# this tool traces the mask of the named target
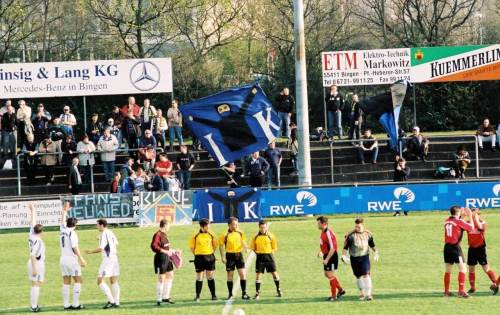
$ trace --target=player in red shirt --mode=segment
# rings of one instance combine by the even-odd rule
[[[453,264],[458,264],[459,270],[458,280],[459,286],[459,291],[458,293],[459,297],[466,298],[470,296],[464,291],[466,266],[460,244],[464,230],[468,232],[473,231],[474,225],[465,221],[460,217],[465,214],[468,218],[472,218],[472,211],[468,208],[462,208],[458,206],[452,206],[450,209],[451,216],[444,222],[445,240],[444,253],[445,271],[444,278],[445,296],[452,296],[449,290],[451,273]]]
[[[467,233],[469,246],[468,253],[467,262],[469,270],[469,277],[470,289],[468,293],[476,293],[475,280],[475,266],[479,263],[484,271],[492,282],[492,284],[490,288],[494,294],[498,293],[497,277],[494,271],[490,269],[487,261],[485,235],[487,225],[486,222],[481,219],[479,209],[476,208],[472,210],[472,216],[471,220],[474,226],[473,230]]]
[[[328,228],[328,218],[323,216],[317,217],[317,223],[318,227],[321,231],[320,240],[320,251],[318,252],[318,256],[323,258],[323,267],[325,276],[329,281],[331,292],[331,296],[327,299],[330,301],[334,301],[346,293],[342,287],[339,281],[334,274],[338,267],[338,258],[337,247],[338,245],[336,237],[333,231]]]

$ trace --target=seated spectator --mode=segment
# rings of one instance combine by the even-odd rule
[[[148,189],[150,191],[164,191],[163,184],[163,180],[154,167],[150,170],[151,174],[151,180],[148,186],[149,186]]]
[[[91,117],[91,121],[87,128],[87,134],[92,142],[93,142],[96,146],[102,134],[103,130],[103,126],[101,122],[99,120],[99,116],[97,113],[93,113]]]
[[[237,175],[237,171],[236,166],[234,162],[231,162],[223,166],[224,173],[226,178],[226,181],[230,188],[236,188],[241,186],[236,182]]]
[[[144,136],[141,138],[139,146],[139,160],[145,163],[145,169],[149,169],[149,166],[154,164],[156,157],[156,140],[153,136],[151,131],[148,129],[144,131]]]
[[[63,108],[63,113],[59,116],[62,127],[66,130],[67,135],[68,134],[73,135],[74,127],[77,123],[76,119],[73,113],[71,113],[70,108],[69,106],[65,105]]]
[[[140,166],[137,166],[135,174],[136,174],[136,178],[134,180],[134,184],[135,188],[134,192],[136,193],[138,192],[142,192],[146,191],[146,187],[148,187],[150,181],[149,178],[144,170],[142,166],[138,165]]]
[[[127,144],[129,149],[136,149],[138,144],[138,138],[140,134],[140,130],[139,127],[140,123],[133,115],[132,111],[130,111],[127,116],[123,119],[122,132],[123,137]],[[135,152],[131,152],[129,155],[134,156]]]
[[[110,186],[110,193],[120,193],[121,191],[120,183],[121,181],[121,177],[120,172],[115,172],[115,174]]]
[[[122,128],[123,120],[123,116],[118,106],[114,106],[112,111],[108,117],[108,127],[110,127],[109,124],[110,119],[114,120],[113,121],[113,124],[116,129],[118,129],[118,135],[114,134],[113,129],[112,131],[112,135],[113,133],[118,139],[120,146],[123,142]]]
[[[110,134],[110,129],[104,129],[104,134],[100,139],[97,145],[97,150],[101,153],[100,157],[103,164],[105,176],[105,181],[110,183],[113,178],[113,175],[115,171],[116,150],[119,148],[118,141],[115,136]]]
[[[166,148],[166,131],[168,130],[168,126],[166,118],[162,116],[162,112],[161,108],[156,110],[156,115],[152,123],[152,128],[153,134],[156,140],[157,144],[160,144],[160,147],[164,149]]]
[[[174,99],[171,106],[167,112],[167,118],[169,133],[170,151],[174,151],[174,141],[176,136],[180,146],[183,144],[182,129],[182,115],[178,108],[178,103]]]
[[[369,154],[371,158],[373,164],[377,164],[378,150],[378,142],[374,136],[372,134],[370,129],[365,129],[364,134],[361,138],[361,140],[358,146],[358,157],[361,164],[365,164],[365,154]]]
[[[47,121],[50,121],[52,119],[52,115],[46,110],[43,103],[39,103],[37,107],[37,111],[32,114],[31,119],[32,120],[34,120],[40,113],[40,116],[45,117]]]
[[[19,107],[16,114],[17,122],[17,139],[18,147],[21,149],[26,141],[28,135],[33,133],[33,126],[31,121],[32,111],[30,107],[26,103],[24,100],[19,100],[18,103]]]
[[[122,178],[125,179],[129,177],[133,172],[134,160],[132,157],[127,157],[126,160],[125,164],[121,167],[120,172]]]
[[[32,123],[34,130],[35,143],[36,142],[38,143],[42,141],[46,135],[48,131],[48,123],[49,119],[42,113],[44,112],[38,112],[34,114],[34,118],[32,119]]]
[[[47,135],[46,137],[39,146],[39,152],[41,155],[41,164],[44,168],[45,178],[47,182],[46,185],[49,186],[53,183],[54,179],[54,167],[57,163],[57,157],[55,153],[57,152],[57,146],[55,142]]]
[[[22,151],[24,154],[24,167],[27,178],[27,185],[31,185],[35,184],[36,177],[36,173],[38,162],[38,143],[36,143],[33,135],[28,135],[27,140],[23,147]]]
[[[490,124],[489,118],[485,118],[483,122],[478,128],[477,132],[476,132],[479,148],[482,152],[483,148],[483,142],[490,142],[491,144],[491,151],[495,152],[496,138],[496,132],[494,128]]]
[[[72,195],[78,195],[80,191],[82,183],[82,180],[80,172],[78,168],[79,162],[78,158],[76,157],[72,159],[72,163],[70,167],[68,179],[68,187]]]
[[[293,171],[288,175],[292,176],[296,176],[298,173],[298,167],[297,160],[299,148],[298,140],[297,135],[297,127],[295,123],[291,121],[290,126],[290,140],[288,144],[290,151],[290,158],[292,165]]]
[[[128,99],[128,104],[124,105],[121,109],[121,112],[124,118],[129,116],[129,113],[132,112],[132,116],[137,119],[138,117],[139,119],[140,107],[140,106],[136,104],[136,102],[135,97],[131,96],[129,96]]]
[[[192,170],[195,165],[195,160],[192,154],[188,150],[186,145],[180,145],[180,154],[177,155],[176,162],[177,170],[176,174],[179,181],[181,185],[181,188],[188,191],[191,187],[190,183]]]
[[[249,176],[249,183],[251,187],[261,187],[263,183],[263,179],[266,175],[269,168],[269,164],[264,158],[260,157],[259,151],[252,153],[251,158],[247,163],[246,171]]]
[[[139,117],[141,125],[141,130],[143,135],[144,134],[146,130],[152,130],[152,122],[156,115],[156,110],[154,106],[150,105],[150,99],[146,98],[143,103],[143,107],[140,108]]]
[[[171,178],[174,178],[173,169],[173,165],[171,161],[170,161],[165,153],[160,153],[159,156],[159,160],[156,162],[155,167],[158,174],[162,177],[163,181],[163,187],[165,191],[170,190],[169,183],[170,182],[172,182]]]
[[[469,154],[466,150],[464,146],[459,146],[456,151],[453,155],[453,160],[455,171],[456,177],[459,178],[465,179],[465,172],[471,162],[471,160]]]
[[[94,143],[90,141],[88,135],[84,135],[81,141],[78,142],[76,151],[78,152],[79,161],[81,166],[83,170],[83,184],[88,185],[90,182],[91,172],[91,168],[95,163],[94,153],[96,150]]]
[[[429,146],[429,140],[420,133],[420,129],[417,125],[413,129],[413,133],[411,137],[407,140],[407,151],[410,156],[414,156],[418,159],[423,159],[421,160],[425,162],[428,154]]]
[[[128,177],[127,178],[123,178],[121,186],[121,193],[131,193],[135,192],[135,181],[137,177],[137,176],[134,170],[132,170],[132,171]]]
[[[310,140],[313,141],[323,141],[327,139],[327,135],[325,131],[324,132],[323,127],[319,126],[321,127],[316,127],[310,134]]]
[[[67,134],[69,135],[66,135],[65,139],[61,144],[61,152],[62,154],[61,165],[70,166],[72,163],[73,158],[76,156],[77,149],[77,145],[72,136],[72,135]]]

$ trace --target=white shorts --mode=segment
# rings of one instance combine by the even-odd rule
[[[42,282],[44,281],[45,271],[45,262],[43,261],[37,260],[35,263],[37,273],[36,277],[32,275],[32,265],[31,260],[29,260],[27,265],[28,273],[28,277],[30,281],[35,281]]]
[[[120,272],[118,259],[115,255],[114,257],[104,257],[99,268],[98,275],[98,277],[115,277],[119,276]]]
[[[78,261],[78,258],[74,257],[66,256],[61,256],[60,261],[60,265],[62,276],[80,276],[82,275],[81,271],[81,267]]]

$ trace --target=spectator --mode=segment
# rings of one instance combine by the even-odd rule
[[[16,142],[15,133],[17,124],[17,120],[14,107],[7,102],[6,109],[3,109],[3,113],[1,119],[1,145],[0,149],[4,159],[14,159],[17,152],[16,147]]]
[[[361,164],[365,164],[365,154],[370,154],[372,161],[373,165],[377,163],[378,151],[378,142],[375,137],[371,134],[371,130],[370,129],[366,129],[363,136],[362,135],[361,140],[358,147],[358,157],[361,163]]]
[[[480,125],[476,133],[478,141],[479,148],[482,152],[483,148],[483,142],[490,142],[491,144],[491,151],[495,152],[496,138],[496,132],[494,128],[490,124],[490,122],[488,118],[484,119],[484,120],[482,125]]]
[[[103,164],[105,176],[105,181],[110,183],[113,178],[113,175],[115,171],[116,150],[119,148],[118,141],[115,136],[110,134],[110,129],[106,128],[103,135],[100,139],[97,145],[97,150],[101,153],[100,157]]]
[[[138,120],[134,117],[132,111],[130,111],[127,116],[123,119],[122,132],[123,136],[127,143],[129,149],[136,149],[138,144],[137,142],[140,134],[139,124],[140,124]],[[135,155],[133,154],[135,153],[131,152],[131,156]]]
[[[107,128],[111,131],[109,132],[116,137],[118,141],[118,145],[120,146],[121,145],[121,141],[120,136],[121,138],[121,132],[115,124],[113,118],[108,118],[106,125],[102,128],[104,129]]]
[[[109,126],[110,118],[111,120],[112,118],[114,127],[118,130],[118,134],[115,134],[112,129],[112,134],[114,134],[117,138],[120,145],[123,143],[122,127],[123,121],[123,117],[121,112],[120,114],[120,109],[118,106],[114,106],[112,111],[108,118],[108,127],[111,127]]]
[[[466,150],[464,146],[463,147],[462,145],[458,147],[456,151],[453,155],[453,160],[455,171],[456,177],[459,178],[465,179],[465,172],[471,162],[471,160],[469,154]]]
[[[144,170],[142,166],[138,165],[135,174],[136,174],[136,178],[134,180],[134,184],[135,188],[134,191],[135,193],[139,192],[143,192],[146,191],[146,188],[149,184],[149,178]]]
[[[342,112],[344,108],[344,98],[342,94],[338,92],[338,89],[336,85],[332,85],[330,88],[330,93],[326,97],[327,116],[328,128],[327,134],[331,139],[336,133],[340,140],[343,135],[342,124]]]
[[[135,118],[139,118],[140,108],[140,106],[136,104],[136,102],[135,97],[131,96],[129,96],[128,99],[128,104],[123,106],[121,109],[121,112],[124,118],[129,116],[129,112],[132,112],[132,116]]]
[[[39,146],[39,153],[43,155],[41,155],[41,164],[44,168],[45,178],[47,182],[46,186],[50,186],[54,180],[54,167],[57,163],[57,157],[55,153],[58,152],[56,143],[48,136],[46,137]]]
[[[164,190],[169,190],[169,184],[170,180],[173,176],[173,165],[171,161],[170,161],[165,153],[160,153],[159,156],[159,161],[156,162],[155,167],[158,174],[159,175],[160,175],[163,180],[163,186]]]
[[[71,165],[77,151],[77,145],[73,138],[73,136],[68,134],[69,135],[66,135],[65,139],[66,140],[61,143],[61,152],[62,154],[61,165],[69,166]]]
[[[122,181],[121,188],[121,193],[133,193],[135,190],[135,181],[137,178],[137,176],[134,170],[132,170],[132,171],[128,177],[123,179]]]
[[[161,109],[157,109],[155,118],[153,119],[152,128],[153,134],[156,140],[157,144],[160,144],[160,147],[164,149],[166,148],[166,130],[168,130],[168,126],[166,118],[162,116],[162,111]]]
[[[60,118],[58,117],[54,117],[51,125],[49,125],[48,130],[49,136],[50,136],[52,140],[56,145],[57,152],[61,152],[62,151],[61,146],[62,141],[66,138],[67,132],[66,134],[66,130],[60,123]],[[61,157],[58,158],[61,159]]]
[[[240,187],[238,183],[236,182],[235,178],[237,178],[237,171],[236,166],[234,162],[231,162],[223,166],[224,173],[226,178],[226,181],[230,188],[235,188]]]
[[[8,111],[8,107],[11,106],[12,106],[12,102],[9,98],[8,101],[7,99],[5,103],[0,109],[0,117]]]
[[[73,113],[71,113],[70,108],[69,106],[65,105],[63,108],[63,112],[60,116],[60,122],[62,126],[65,130],[67,134],[73,135],[74,127],[77,123],[76,119]]]
[[[132,157],[127,157],[124,165],[121,166],[120,172],[122,179],[124,179],[130,176],[132,173],[133,172],[134,160]]]
[[[37,111],[36,112],[32,114],[31,118],[32,122],[39,113],[42,117],[45,117],[47,121],[50,121],[52,119],[52,115],[46,110],[43,103],[39,103],[37,107]]]
[[[84,135],[81,141],[77,145],[77,152],[79,153],[78,157],[79,157],[80,164],[83,169],[83,184],[88,185],[90,182],[91,172],[91,168],[95,163],[94,152],[97,150],[93,142],[91,142],[88,135]]]
[[[174,151],[174,146],[173,148],[175,138],[176,136],[180,146],[183,144],[182,131],[182,115],[178,108],[178,104],[176,100],[172,101],[172,106],[168,109],[167,114],[167,118],[169,133],[170,151]]]
[[[103,130],[103,126],[101,122],[99,120],[99,116],[97,113],[93,113],[91,117],[91,121],[88,127],[87,128],[87,134],[92,142],[93,142],[96,146],[102,134]]]
[[[148,189],[150,191],[163,191],[165,190],[163,186],[163,180],[154,167],[150,170],[151,174],[151,180]]]
[[[295,123],[291,122],[293,123],[290,123],[291,133],[291,139],[289,143],[290,154],[291,164],[292,162],[293,171],[288,175],[295,176],[299,173],[298,172],[297,158],[299,150],[298,145],[297,131],[297,127]]]
[[[310,140],[313,141],[323,141],[328,138],[326,133],[323,129],[323,127],[319,126],[320,127],[316,127],[310,134]]]
[[[188,190],[192,187],[190,185],[192,169],[194,168],[195,164],[195,160],[192,154],[188,150],[186,145],[180,145],[180,153],[181,154],[177,155],[176,162],[177,170],[176,174],[179,181],[183,190]]]
[[[361,131],[360,133],[362,121],[362,111],[359,105],[359,99],[357,94],[353,94],[350,108],[349,119],[349,129],[348,133],[349,135],[349,139],[352,140],[354,139],[359,140],[361,136]]]
[[[48,123],[49,119],[40,111],[34,114],[34,118],[32,119],[32,123],[34,130],[34,134],[35,142],[40,143],[45,137],[48,131]]]
[[[139,147],[139,160],[144,162],[144,168],[149,171],[150,165],[154,165],[154,162],[156,158],[156,139],[152,136],[152,132],[148,129],[145,129],[144,135],[141,139]]]
[[[295,107],[295,103],[294,98],[290,95],[288,87],[283,88],[278,97],[276,104],[276,109],[278,113],[281,123],[280,129],[278,135],[280,137],[287,136],[285,137],[290,138],[290,130],[289,125],[291,121],[291,117]]]
[[[399,158],[396,163],[395,167],[394,176],[394,182],[404,182],[408,180],[410,173],[410,169],[406,164],[406,160],[403,158]]]
[[[31,108],[30,108],[23,99],[18,102],[19,107],[16,115],[18,128],[17,129],[17,140],[19,148],[22,148],[29,134],[33,134],[33,126],[31,122],[31,118],[32,112]]]
[[[251,187],[262,187],[264,177],[269,169],[269,163],[265,159],[261,157],[258,151],[251,154],[251,158],[247,164],[247,175],[250,175],[249,182]]]
[[[141,125],[141,130],[143,135],[145,131],[146,130],[152,130],[152,124],[153,120],[156,115],[156,110],[154,106],[150,105],[150,99],[146,98],[143,103],[143,107],[140,108],[139,116]]]
[[[27,140],[23,147],[22,151],[24,154],[24,167],[27,178],[28,185],[35,184],[36,178],[36,173],[38,162],[38,155],[37,157],[38,149],[38,145],[35,141],[33,134],[27,136]]]
[[[407,142],[407,151],[410,156],[414,156],[418,159],[423,159],[421,160],[425,162],[428,154],[429,146],[429,140],[420,133],[420,129],[417,125],[413,129],[413,134]]]
[[[78,195],[81,188],[82,182],[82,180],[80,172],[78,168],[79,162],[78,158],[76,157],[72,159],[72,163],[70,167],[69,175],[68,180],[68,187],[72,195]]]
[[[121,191],[120,180],[121,182],[121,176],[120,172],[115,172],[113,180],[111,183],[110,188],[110,193],[120,193]]]
[[[275,141],[269,143],[268,148],[264,152],[264,157],[268,163],[269,167],[267,174],[267,179],[268,187],[271,188],[274,179],[275,186],[280,187],[280,166],[282,162],[282,155],[280,150],[276,146]]]
[[[500,122],[498,125],[497,131],[497,135],[500,135]],[[499,150],[500,148],[500,136],[497,136],[498,146]]]

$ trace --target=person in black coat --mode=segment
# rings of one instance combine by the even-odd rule
[[[72,195],[78,195],[81,188],[82,182],[81,176],[80,172],[78,168],[79,163],[79,159],[76,157],[72,159],[72,164],[70,167],[68,181],[68,187]]]
[[[163,191],[165,190],[163,186],[163,180],[161,176],[159,175],[158,174],[155,168],[151,168],[150,173],[151,171],[151,180],[149,184],[149,191]]]
[[[359,99],[357,94],[352,95],[352,100],[350,108],[349,117],[349,125],[350,127],[348,132],[350,141],[351,140],[355,139],[359,140],[361,136],[361,131],[362,113],[361,109],[359,105]]]
[[[260,157],[259,151],[252,153],[251,158],[247,163],[246,172],[250,176],[249,181],[251,187],[261,187],[263,183],[263,179],[266,175],[270,167],[268,162],[264,158]]]
[[[289,90],[286,86],[280,93],[276,101],[276,105],[275,107],[279,117],[281,121],[281,124],[279,132],[279,136],[290,138],[290,130],[289,125],[291,121],[291,117],[294,111],[295,107],[295,101]]]
[[[332,137],[337,134],[340,140],[343,135],[342,124],[342,113],[344,109],[344,98],[342,94],[338,92],[338,89],[336,85],[332,85],[328,94],[325,99],[327,111],[327,120],[328,126],[327,131],[328,137],[334,138]]]
[[[399,158],[396,163],[395,165],[394,176],[394,182],[403,182],[408,180],[410,173],[410,169],[406,164],[406,160],[402,158]]]

